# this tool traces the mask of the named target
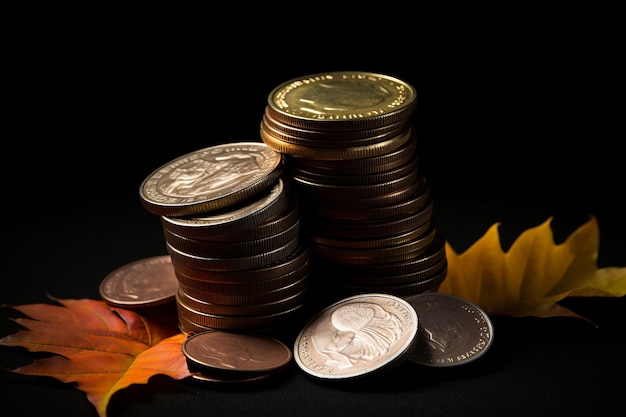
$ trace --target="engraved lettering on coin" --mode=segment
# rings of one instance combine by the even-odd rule
[[[314,120],[334,119],[339,120],[362,119],[371,117],[375,118],[392,111],[396,111],[405,108],[411,112],[415,102],[415,91],[410,85],[398,79],[381,74],[362,72],[336,72],[324,74],[316,74],[289,81],[275,88],[269,98],[270,111],[279,111],[275,115],[280,117],[281,112]]]
[[[100,284],[100,294],[107,303],[123,307],[153,305],[173,301],[178,288],[178,281],[169,255],[147,258],[133,262],[116,269],[105,277]]]
[[[387,294],[361,294],[340,300],[319,313],[302,329],[295,342],[294,355],[296,363],[306,372],[315,377],[327,379],[343,379],[360,376],[384,369],[389,369],[407,359],[414,345],[418,327],[418,317],[411,305],[401,298]]]
[[[484,355],[491,345],[493,338],[493,328],[488,315],[477,306],[470,302],[459,297],[440,293],[425,293],[408,297],[407,300],[414,306],[420,318],[420,327],[416,349],[409,360],[416,363],[432,366],[451,366],[470,362]]]

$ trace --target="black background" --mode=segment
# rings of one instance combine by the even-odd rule
[[[520,15],[502,14],[496,20],[483,13],[439,15],[437,20],[389,10],[363,20],[328,14],[305,23],[289,12],[253,18],[253,24],[241,21],[237,14],[201,14],[204,19],[155,19],[150,13],[105,17],[89,13],[81,19],[19,19],[9,40],[5,71],[4,184],[2,210],[4,228],[0,302],[12,305],[49,302],[46,293],[61,298],[99,298],[98,284],[107,273],[131,261],[166,253],[159,220],[142,208],[138,194],[141,181],[155,169],[178,156],[216,143],[260,140],[259,127],[269,91],[285,81],[304,75],[337,70],[354,70],[387,73],[407,81],[417,89],[418,105],[412,124],[418,132],[420,167],[430,182],[435,203],[433,223],[459,253],[467,248],[497,222],[505,250],[522,231],[552,218],[557,243],[595,215],[600,227],[599,267],[626,266],[623,135],[621,46],[609,11],[541,12]],[[496,339],[488,357],[475,366],[443,370],[404,365],[389,377],[365,387],[327,386],[307,378],[294,367],[272,385],[249,388],[204,386],[159,378],[114,395],[109,415],[342,415],[346,412],[363,415],[482,415],[621,414],[626,341],[623,323],[626,307],[623,297],[568,299],[562,303],[593,320],[598,329],[579,319],[494,318]],[[54,410],[60,415],[96,415],[82,392],[51,379],[26,377],[2,370],[0,411],[7,416],[44,414]],[[2,348],[0,365],[8,369],[28,362],[31,355],[20,349]],[[2,336],[17,331],[14,313],[2,311]]]

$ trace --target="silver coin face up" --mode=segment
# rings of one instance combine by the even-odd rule
[[[281,172],[281,155],[260,142],[237,142],[216,145],[183,155],[162,166],[150,174],[140,186],[139,194],[144,208],[154,214],[168,216],[189,216],[221,209],[245,200],[274,184]]]
[[[417,339],[417,345],[409,359],[413,363],[435,367],[445,367],[461,365],[474,361],[485,355],[493,341],[493,326],[488,315],[481,308],[465,299],[448,294],[432,292],[419,294],[407,297],[406,300],[415,308],[420,320],[420,327]]]
[[[307,323],[296,338],[294,349],[294,359],[298,366],[304,371],[314,377],[322,379],[349,379],[392,368],[404,361],[411,354],[418,331],[418,317],[414,309],[407,301],[394,295],[372,293],[349,297],[333,304],[320,312]]]

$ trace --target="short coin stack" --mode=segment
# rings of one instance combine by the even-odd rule
[[[140,196],[145,209],[160,216],[167,248],[178,282],[176,300],[179,326],[184,333],[198,333],[209,330],[248,331],[271,331],[282,328],[304,307],[310,267],[308,246],[300,241],[300,225],[299,204],[289,185],[284,183],[281,177],[283,170],[281,156],[260,141],[227,143],[206,148],[184,155],[160,167],[147,177],[140,186]]]
[[[416,93],[411,85],[394,77],[376,73],[344,71],[310,75],[287,81],[270,92],[260,128],[261,139],[272,149],[284,155],[285,178],[298,194],[302,207],[303,233],[311,244],[312,255],[315,259],[315,286],[330,302],[357,293],[380,292],[403,296],[436,290],[447,273],[444,241],[431,223],[433,204],[428,183],[418,167],[416,133],[409,120],[416,107]]]

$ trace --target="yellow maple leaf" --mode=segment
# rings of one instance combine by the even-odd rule
[[[491,315],[518,317],[531,316],[542,317],[565,316],[586,319],[557,303],[568,296],[609,296],[620,297],[626,295],[626,267],[615,267],[597,268],[599,241],[599,230],[596,217],[591,216],[590,220],[578,228],[560,244],[555,244],[551,225],[552,217],[536,227],[525,230],[513,243],[508,252],[503,252],[498,232],[499,222],[492,225],[484,235],[462,254],[457,254],[446,241],[446,255],[448,262],[448,274],[438,291],[459,296],[475,303]]]
[[[177,330],[165,325],[152,322],[132,311],[108,306],[104,301],[85,299],[76,300],[52,298],[62,305],[34,304],[11,307],[28,317],[14,319],[27,329],[1,338],[0,345],[9,346],[21,346],[32,352],[48,352],[56,355],[38,359],[31,363],[12,370],[21,374],[37,376],[49,376],[66,383],[75,383],[77,388],[83,391],[100,416],[105,417],[109,401],[114,393],[133,384],[145,384],[153,375],[162,374],[179,380],[191,375],[181,348],[186,336]]]

